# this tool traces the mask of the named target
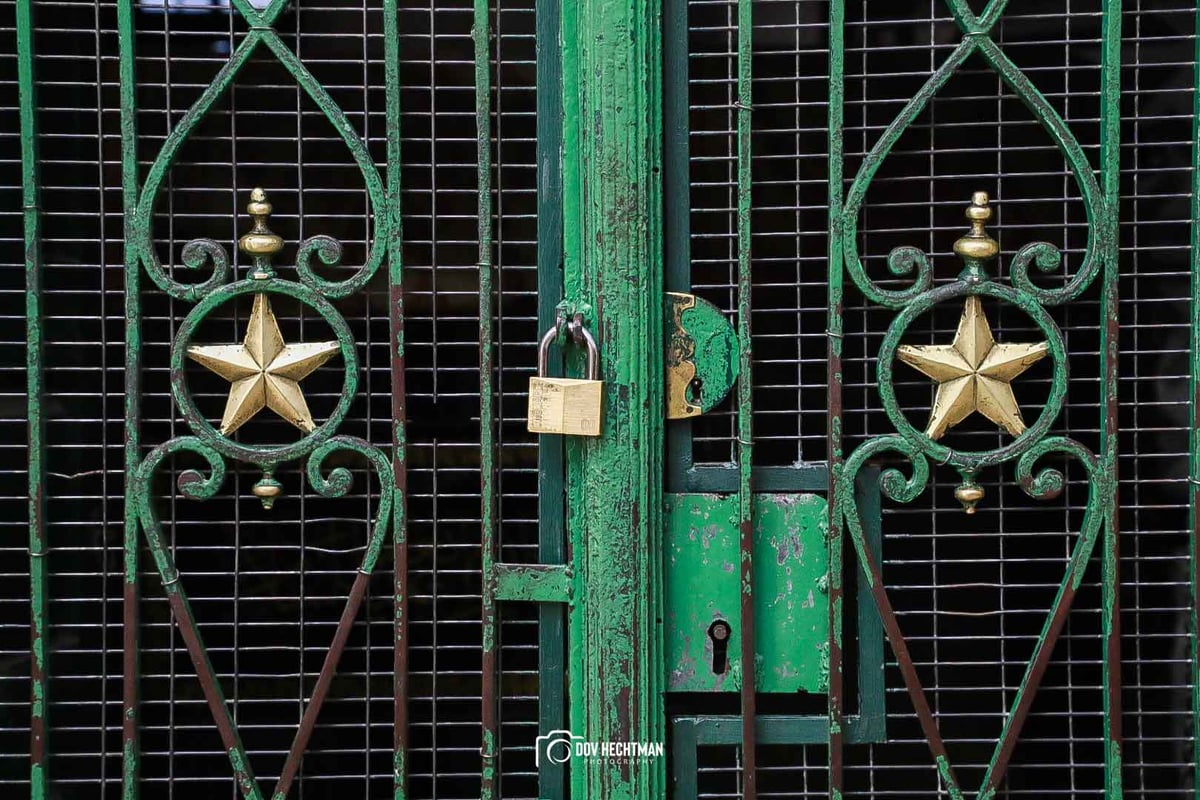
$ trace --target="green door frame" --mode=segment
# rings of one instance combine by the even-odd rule
[[[664,288],[662,202],[661,14],[659,1],[583,0],[562,5],[564,145],[563,181],[564,293],[598,339],[605,400],[602,437],[567,441],[567,527],[572,556],[575,603],[570,611],[569,655],[569,707],[572,732],[588,741],[665,741],[662,610],[663,464],[664,459],[662,303]],[[667,796],[665,759],[607,761],[588,758],[571,770],[570,797],[593,800],[622,797],[659,798]]]

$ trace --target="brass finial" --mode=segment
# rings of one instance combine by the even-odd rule
[[[267,220],[272,211],[272,206],[267,199],[265,191],[257,187],[252,190],[250,200],[246,208],[254,223],[252,230],[240,238],[239,247],[245,253],[253,257],[255,265],[250,277],[263,280],[274,276],[274,271],[270,262],[272,257],[282,249],[283,239],[271,231],[267,225]]]
[[[955,489],[955,497],[962,505],[966,514],[973,515],[976,511],[976,506],[979,501],[983,499],[985,493],[982,487],[972,481],[964,479],[964,483]]]
[[[252,488],[252,493],[259,498],[265,510],[270,510],[272,507],[276,498],[282,493],[282,485],[276,480],[275,480],[270,472],[266,472],[263,476]]]
[[[971,231],[956,241],[953,246],[954,252],[967,261],[968,267],[977,269],[983,265],[980,263],[995,258],[999,251],[998,243],[989,236],[985,229],[985,225],[992,216],[988,194],[982,191],[977,191],[973,195],[971,204],[965,212],[965,216],[971,223]]]

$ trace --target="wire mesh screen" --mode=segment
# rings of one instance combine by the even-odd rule
[[[55,797],[120,797],[122,756],[125,319],[120,89],[116,0],[38,0],[36,38],[43,232],[51,680],[49,716]],[[481,598],[476,103],[470,0],[399,2],[401,170],[408,416],[410,790],[416,799],[480,796]],[[1183,795],[1191,776],[1188,540],[1189,240],[1195,8],[1179,0],[1127,0],[1123,17],[1121,204],[1120,506],[1126,797]],[[154,487],[157,503],[211,655],[260,780],[278,776],[321,665],[380,500],[378,478],[352,458],[353,489],[341,499],[318,496],[295,464],[277,471],[285,496],[267,513],[249,491],[259,475],[232,469],[220,495],[201,504],[178,498],[173,481],[195,461],[181,456]],[[954,472],[938,470],[922,498],[884,514],[884,576],[960,777],[978,784],[1059,582],[1086,502],[1085,476],[1069,470],[1061,499],[1031,501],[1006,468],[981,475],[987,499],[969,519],[953,498]],[[777,0],[754,4],[752,208],[755,466],[782,467],[827,459],[829,9],[826,3]],[[905,133],[875,179],[859,223],[859,252],[875,277],[893,246],[918,245],[932,257],[938,281],[961,268],[951,249],[973,190],[991,194],[1003,265],[1028,241],[1054,241],[1074,264],[1086,248],[1087,223],[1063,156],[1005,85],[978,59],[968,60]],[[288,266],[302,238],[328,233],[345,245],[344,263],[362,263],[377,225],[358,169],[315,101],[262,49],[180,152],[159,202],[152,233],[165,262],[196,236],[224,242],[241,275],[249,260],[230,246],[249,225],[244,209],[251,186],[267,188]],[[493,2],[492,127],[498,362],[500,560],[537,562],[538,448],[524,426],[526,380],[533,368],[538,314],[536,55],[535,0]],[[688,52],[687,91],[691,287],[732,317],[737,301],[737,3],[733,0],[686,2]],[[393,632],[392,561],[383,556],[292,795],[299,798],[388,796],[392,779]],[[1099,797],[1103,782],[1099,564],[1091,564],[1012,761],[1003,797]],[[154,566],[143,556],[138,613],[143,797],[235,797],[238,793]],[[846,3],[845,173],[852,176],[885,127],[961,38],[943,2]],[[247,23],[224,3],[135,3],[137,138],[143,176],[172,129],[249,32]],[[0,391],[0,508],[0,782],[19,797],[29,792],[28,599],[22,401],[9,386]],[[383,10],[377,2],[295,3],[273,27],[342,108],[381,171],[387,170]],[[1011,4],[992,36],[1039,87],[1097,163],[1100,137],[1100,2],[1057,0],[1043,5]],[[500,796],[538,797],[533,751],[538,715],[538,627],[533,607],[504,604],[500,629]],[[847,746],[847,792],[859,797],[945,796],[889,650],[886,742]],[[392,437],[387,285],[380,280],[337,304],[353,331],[362,374],[344,430],[386,447]],[[851,291],[844,307],[846,449],[892,428],[880,406],[873,363],[890,316]],[[169,348],[188,306],[143,286],[141,432],[147,447],[187,431],[169,393]],[[1100,307],[1097,288],[1053,311],[1072,363],[1067,405],[1056,426],[1087,442],[1099,434]],[[20,163],[5,147],[0,176],[0,292],[13,303],[0,322],[4,374],[18,381],[22,362]],[[829,791],[825,746],[760,746],[760,797],[824,797]],[[734,403],[693,422],[695,464],[726,465],[737,453]],[[741,755],[735,746],[700,746],[697,762],[700,797],[739,797]],[[7,3],[0,14],[0,142],[17,142],[14,23]],[[275,307],[286,341],[332,339],[326,324],[281,299]],[[197,333],[198,342],[239,341],[250,302],[228,306]],[[904,408],[927,409],[933,392],[925,377],[898,366],[897,392]],[[204,414],[218,418],[228,387],[200,369],[188,370]],[[984,304],[1006,341],[1030,341],[1039,332],[1015,310]],[[959,311],[946,307],[914,324],[909,343],[942,342]],[[1029,415],[1050,392],[1050,366],[1035,365],[1016,390]],[[304,385],[314,416],[329,414],[340,379],[316,372]],[[1000,434],[976,418],[955,433],[970,448],[996,447]],[[244,441],[286,442],[293,430],[265,415]]]

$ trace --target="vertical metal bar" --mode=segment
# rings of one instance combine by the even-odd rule
[[[1190,636],[1192,737],[1193,797],[1200,798],[1200,7],[1198,5],[1195,22],[1196,40],[1196,60],[1193,88],[1193,133],[1191,218],[1192,222],[1190,247],[1191,269],[1191,319],[1189,355],[1190,359],[1190,382],[1191,428],[1189,432],[1189,485],[1190,493],[1189,516],[1189,536],[1191,615]]]
[[[140,633],[138,556],[139,552],[139,524],[136,513],[136,494],[133,478],[140,460],[141,313],[140,304],[140,267],[136,247],[132,245],[139,186],[137,147],[133,0],[119,0],[117,7],[119,57],[122,176],[124,219],[125,356],[124,363],[125,420],[124,567],[122,636],[123,642],[123,700],[122,727],[123,755],[122,800],[135,800],[139,795],[140,752],[139,733],[140,698],[139,675]]]
[[[1122,751],[1119,559],[1118,407],[1119,324],[1118,320],[1120,169],[1120,132],[1121,0],[1105,0],[1103,7],[1101,72],[1102,76],[1101,113],[1102,126],[1100,158],[1105,206],[1105,252],[1102,282],[1102,322],[1100,347],[1102,358],[1101,405],[1105,414],[1101,434],[1101,477],[1108,483],[1103,542],[1102,571],[1102,625],[1105,655],[1103,673],[1104,700],[1105,786],[1107,799],[1116,800],[1122,796]]]
[[[582,184],[579,153],[581,133],[580,113],[579,34],[579,3],[567,2],[561,5],[560,26],[563,127],[562,132],[563,298],[579,297],[582,290],[580,262],[582,246],[580,221],[582,202],[581,194]],[[583,443],[568,439],[564,444],[567,468],[565,485],[567,558],[573,569],[572,596],[576,601],[568,607],[566,672],[567,676],[568,730],[581,735],[585,721],[584,682],[585,615],[588,607],[584,600],[585,585],[582,567],[585,547],[583,502],[575,476],[582,458]],[[587,797],[588,774],[579,763],[568,773],[568,796],[576,800]]]
[[[563,296],[562,251],[562,75],[560,42],[561,0],[536,0],[536,58],[537,194],[538,331],[544,331],[554,324],[556,302]],[[563,689],[566,631],[565,609],[558,603],[539,603],[538,608],[539,630],[538,702],[540,735],[566,728],[566,701]],[[538,540],[539,562],[547,564],[563,564],[567,557],[564,535],[563,436],[540,436],[538,447]],[[539,770],[539,797],[564,797],[566,766],[542,759]]]
[[[42,301],[41,224],[37,129],[36,83],[34,73],[34,26],[32,0],[18,0],[16,8],[17,57],[22,173],[22,193],[25,257],[26,368],[28,453],[30,600],[31,627],[30,798],[40,800],[46,796],[48,783],[47,690],[48,665],[46,659],[45,639],[47,619],[47,584],[46,565],[44,427],[42,415]]]
[[[564,116],[568,123],[564,141],[564,195],[568,203],[564,221],[567,297],[583,311],[598,341],[605,392],[603,435],[568,448],[568,495],[572,541],[582,542],[574,551],[577,586],[572,629],[571,702],[572,731],[590,741],[665,742],[662,607],[663,351],[662,110],[661,3],[657,0],[636,3],[586,0],[564,5],[564,63]],[[572,796],[576,800],[645,799],[667,796],[665,759],[618,761],[588,759],[573,769]]]
[[[690,148],[689,137],[689,75],[688,0],[663,0],[663,57],[664,65],[663,102],[664,152],[663,156],[664,210],[664,239],[665,287],[667,291],[691,292]],[[692,421],[682,420],[667,422],[667,491],[683,491],[692,462]]]
[[[698,800],[698,763],[696,723],[694,719],[685,718],[674,721],[671,728],[672,746],[672,761],[673,781],[671,797],[675,800]]]
[[[828,520],[829,618],[828,633],[829,683],[827,697],[828,721],[828,758],[830,799],[840,800],[843,789],[843,657],[842,650],[843,614],[844,544],[839,489],[843,467],[842,418],[842,356],[843,322],[842,308],[843,276],[841,241],[841,223],[843,188],[844,54],[844,0],[830,0],[829,38],[828,175],[828,235],[827,382]],[[860,637],[866,634],[860,627]]]
[[[756,675],[753,573],[754,530],[753,526],[752,463],[753,446],[752,403],[753,390],[751,317],[752,301],[751,269],[752,151],[752,48],[753,30],[750,0],[738,0],[737,13],[737,207],[739,364],[737,425],[739,482],[738,489],[739,558],[740,568],[740,652],[742,667],[742,683],[740,692],[742,723],[742,797],[746,800],[757,800],[756,732]]]
[[[493,372],[494,368],[492,228],[491,155],[490,9],[488,0],[475,0],[473,26],[477,138],[479,315],[480,415],[481,542],[482,668],[482,689],[481,800],[492,800],[496,797],[498,742],[497,654],[498,621],[494,589],[493,565],[496,559],[496,522]]]
[[[383,0],[387,146],[386,190],[389,233],[388,245],[389,313],[391,368],[393,497],[392,528],[394,574],[393,765],[393,791],[395,800],[407,798],[408,698],[408,560],[407,515],[405,325],[402,252],[400,56],[397,0]]]

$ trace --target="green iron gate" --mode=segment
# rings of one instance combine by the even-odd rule
[[[29,446],[9,449],[7,561],[0,577],[2,780],[28,797],[623,797],[1194,796],[1200,693],[1196,676],[1198,250],[1195,176],[1196,9],[1183,3],[832,2],[735,0],[289,3],[279,0],[17,0],[2,35],[14,153],[4,183],[23,197],[4,218],[8,295],[26,299],[2,330],[31,400],[4,423]],[[525,397],[544,336],[551,375],[583,375],[587,336],[595,336],[603,395],[600,437],[531,435]]]

